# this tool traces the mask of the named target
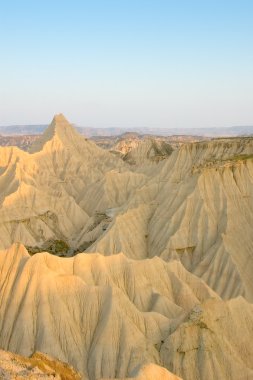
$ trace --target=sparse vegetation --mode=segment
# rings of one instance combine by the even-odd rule
[[[46,251],[52,254],[59,256],[66,256],[70,248],[68,244],[65,241],[61,240],[50,240],[46,242],[40,247],[36,246],[33,247],[29,246],[26,247],[26,248],[29,254],[32,255],[33,255],[40,252]]]
[[[242,154],[240,155],[236,155],[232,157],[227,159],[226,161],[235,161],[244,160],[253,159],[253,154]]]

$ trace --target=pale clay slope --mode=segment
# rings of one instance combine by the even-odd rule
[[[253,221],[252,197],[253,193],[253,139],[219,140],[185,145],[175,151],[164,161],[154,164],[145,159],[146,149],[139,150],[141,166],[128,164],[78,135],[62,115],[57,115],[40,141],[31,149],[33,153],[25,153],[16,148],[2,148],[0,152],[0,183],[1,187],[0,230],[0,246],[7,249],[13,242],[20,241],[26,245],[39,245],[50,239],[63,239],[73,248],[90,245],[87,249],[91,254],[81,254],[73,258],[61,259],[43,252],[30,258],[23,246],[15,246],[0,253],[0,347],[26,355],[38,350],[71,364],[91,380],[101,377],[136,377],[138,367],[152,363],[161,365],[186,380],[239,380],[253,379],[253,354],[252,349],[253,329],[252,304],[253,295],[252,282],[253,262],[252,258],[253,238],[251,228]]]
[[[0,228],[0,247],[5,248],[15,241],[21,241],[28,246],[38,245],[50,239],[58,239],[67,240],[70,245],[75,247],[75,239],[82,231],[85,224],[89,221],[89,217],[94,213],[94,209],[103,210],[111,204],[118,206],[136,185],[136,175],[129,173],[123,174],[126,170],[123,162],[109,153],[99,148],[93,143],[83,138],[71,127],[63,116],[57,115],[41,140],[36,142],[35,146],[30,149],[36,153],[30,154],[23,152],[16,148],[7,148],[1,149],[0,164],[1,200],[0,217],[1,221]],[[110,184],[111,180],[110,171],[115,175],[119,175],[120,180],[124,175],[127,182],[121,185],[125,195],[119,197],[120,191],[115,194],[115,199],[111,199]],[[97,189],[104,188],[103,194],[98,194],[98,198],[95,197],[94,183]],[[93,197],[85,198],[92,192]],[[37,151],[40,147],[43,150]]]
[[[179,262],[166,263],[157,257],[151,260],[135,261],[128,259],[122,254],[106,257],[98,254],[90,255],[79,254],[73,258],[63,259],[42,252],[30,257],[23,245],[13,245],[9,250],[0,252],[0,287],[1,291],[0,314],[0,348],[28,356],[37,350],[70,364],[84,375],[84,378],[95,379],[102,377],[124,377],[131,376],[138,366],[152,362],[159,364],[161,347],[168,336],[175,328],[179,320],[184,320],[193,307],[212,297],[219,299],[201,280],[187,272]]]
[[[169,157],[173,150],[173,148],[167,143],[163,141],[157,141],[151,138],[147,138],[136,143],[130,143],[129,147],[116,146],[115,149],[126,151],[122,158],[125,161],[132,165],[136,165],[141,166],[146,165],[155,164],[161,160]]]
[[[67,259],[55,257],[46,253],[39,253],[31,258],[22,245],[13,245],[9,250],[0,252],[0,287],[1,291],[0,314],[0,347],[27,356],[38,350],[57,359],[70,364],[86,379],[138,377],[135,371],[141,366],[154,363],[164,367],[186,380],[202,379],[219,380],[223,379],[242,380],[251,379],[253,375],[253,349],[252,345],[253,323],[253,306],[241,297],[224,302],[202,281],[185,270],[179,261],[165,262],[159,258],[139,261],[127,259],[123,254],[106,257],[98,254],[88,255],[81,254]],[[158,370],[157,379],[163,379]]]
[[[226,141],[191,144],[184,146],[157,168],[157,172],[142,187],[138,189],[121,210],[120,214],[116,216],[105,234],[100,237],[88,250],[109,255],[122,251],[128,256],[134,258],[152,257],[156,255],[161,256],[164,260],[179,259],[187,269],[201,277],[217,292],[226,299],[239,295],[243,295],[249,300],[253,300],[253,290],[251,276],[253,269],[252,251],[253,243],[251,227],[253,223],[253,163],[251,159],[226,162],[208,162],[213,156],[229,158],[237,154],[249,154],[253,151],[252,138],[247,143],[239,145],[237,141],[231,143]],[[221,274],[226,271],[226,278]]]

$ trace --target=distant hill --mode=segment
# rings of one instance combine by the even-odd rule
[[[211,137],[218,137],[225,136],[229,137],[238,136],[253,135],[253,125],[251,126],[239,126],[216,128],[157,128],[143,127],[121,128],[115,127],[97,128],[76,126],[76,129],[82,134],[88,137],[97,136],[112,136],[121,135],[125,133],[134,133],[156,135],[170,136],[175,135],[189,135]],[[37,135],[43,133],[47,126],[42,124],[40,125],[20,125],[0,126],[0,135]]]
[[[35,135],[43,133],[43,132],[47,127],[47,125],[11,125],[9,126],[0,126],[0,134],[3,135]]]

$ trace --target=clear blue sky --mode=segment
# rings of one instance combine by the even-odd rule
[[[241,125],[253,125],[253,0],[245,0],[15,0],[0,0],[0,125],[16,124],[49,123],[54,113],[62,112],[71,121],[83,126],[97,126],[203,127]]]

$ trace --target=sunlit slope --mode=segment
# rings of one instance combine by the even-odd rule
[[[0,315],[0,348],[27,356],[36,351],[40,351],[69,364],[82,373],[84,379],[115,378],[123,378],[152,379],[152,372],[155,379],[161,379],[169,373],[149,363],[162,366],[183,379],[217,379],[246,380],[253,376],[253,349],[251,344],[253,333],[253,306],[241,297],[224,302],[202,281],[185,270],[180,262],[174,261],[167,263],[158,257],[146,260],[130,260],[122,254],[106,257],[99,254],[80,254],[72,258],[59,258],[47,253],[39,253],[31,258],[22,245],[14,245],[8,250],[0,252],[0,286],[1,292]],[[139,372],[136,370],[144,365],[144,370]]]
[[[252,283],[253,263],[253,203],[253,138],[222,139],[183,145],[158,163],[145,159],[147,152],[145,145],[134,151],[135,165],[130,164],[79,135],[62,115],[56,115],[41,139],[37,141],[28,153],[12,147],[0,148],[0,247],[4,249],[0,253],[0,347],[26,356],[39,350],[72,365],[87,379],[114,378],[159,379],[169,375],[162,367],[186,380],[247,380],[253,377],[253,354],[251,342],[253,338],[253,287]],[[76,255],[65,259],[43,252],[30,256],[24,246],[15,242],[44,251],[50,242],[60,243],[57,254]],[[70,247],[62,252],[64,246]]]
[[[0,229],[0,247],[8,247],[12,242],[20,241],[29,246],[39,245],[50,239],[60,239],[68,242],[70,246],[75,246],[75,240],[95,211],[123,203],[133,188],[139,184],[135,174],[127,174],[124,162],[108,152],[103,150],[77,133],[62,115],[56,115],[51,124],[40,139],[31,148],[31,155],[16,148],[1,148],[0,163],[1,204],[0,213],[1,218]],[[114,173],[118,177],[124,191],[116,190],[114,196],[110,190],[110,183]],[[140,182],[144,181],[140,177]]]
[[[157,257],[150,260],[138,261],[128,259],[122,254],[107,257],[97,254],[81,254],[67,259],[55,257],[47,253],[39,253],[31,258],[22,245],[14,245],[8,250],[0,252],[0,287],[1,291],[0,314],[0,348],[28,356],[38,350],[72,365],[90,379],[96,379],[100,377],[127,377],[139,366],[151,362],[160,364],[160,350],[169,333],[179,321],[184,319],[193,307],[211,297],[219,299],[201,280],[187,272],[179,262],[166,263]]]
[[[107,232],[96,241],[89,251],[97,251],[108,255],[122,251],[131,258],[138,258],[159,256],[165,260],[179,259],[187,269],[201,277],[224,298],[228,298],[241,295],[252,301],[253,293],[251,275],[253,268],[252,252],[253,244],[252,226],[253,222],[253,161],[251,157],[253,151],[252,139],[241,140],[241,144],[236,139],[228,142],[224,140],[185,145],[179,151],[173,152],[170,158],[157,168],[153,175],[143,186],[138,189],[116,217]]]
[[[136,259],[158,256],[167,261],[174,259],[180,260],[186,269],[200,277],[220,295],[226,299],[241,295],[252,301],[253,293],[251,275],[253,268],[252,254],[253,242],[252,232],[253,216],[252,198],[253,194],[253,138],[220,139],[184,145],[161,162],[142,165],[129,165],[111,153],[98,147],[92,142],[79,135],[61,114],[55,116],[51,124],[40,139],[32,146],[30,154],[13,147],[1,148],[0,161],[1,204],[0,211],[0,247],[7,248],[14,242],[21,242],[29,247],[44,247],[48,241],[58,241],[70,247],[68,254],[78,251],[99,252],[105,255],[110,255],[121,252],[130,257]],[[142,162],[144,145],[134,152],[138,155],[136,162]]]

